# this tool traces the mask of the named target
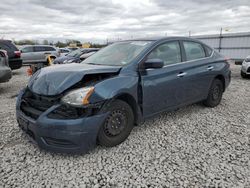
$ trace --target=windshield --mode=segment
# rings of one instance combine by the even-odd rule
[[[245,60],[245,62],[250,62],[250,57],[247,57]]]
[[[130,41],[126,42],[118,42],[104,48],[82,62],[83,63],[92,64],[105,65],[118,66],[122,66],[131,63],[134,58],[148,46],[152,42],[148,41]]]
[[[81,55],[82,53],[82,49],[78,49],[73,51],[70,52],[70,54],[69,52],[67,56],[76,57]]]

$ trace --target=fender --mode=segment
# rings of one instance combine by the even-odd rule
[[[134,100],[135,104],[130,107],[133,108],[136,118],[136,122],[134,123],[138,124],[143,121],[143,117],[141,109],[139,104],[138,103],[138,93],[139,76],[123,75],[118,75],[120,76],[113,77],[96,84],[94,92],[91,96],[89,100],[91,104],[101,102],[109,102],[112,100],[121,96],[127,95],[131,96]]]
[[[92,94],[89,100],[91,104],[92,103],[100,102],[102,101],[111,99],[119,95],[124,94],[128,94],[132,96],[135,100],[137,103],[138,101],[138,85],[139,77],[135,76],[134,76],[118,75],[120,76],[113,77],[102,81],[96,84],[95,87],[94,93]]]

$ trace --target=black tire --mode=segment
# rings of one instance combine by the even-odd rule
[[[117,145],[123,142],[129,135],[134,125],[134,116],[133,111],[129,105],[125,102],[121,100],[115,100],[109,104],[100,111],[103,112],[110,112],[110,113],[101,127],[99,131],[97,140],[99,144],[103,146],[112,147]]]
[[[221,80],[217,79],[215,79],[212,83],[211,87],[210,87],[207,99],[203,102],[204,105],[208,107],[214,107],[220,104],[222,98],[223,92],[223,84]]]
[[[247,78],[247,77],[246,73],[245,73],[241,71],[241,77],[243,78]]]

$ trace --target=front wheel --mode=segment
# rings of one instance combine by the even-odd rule
[[[132,110],[130,106],[125,102],[121,100],[115,100],[106,106],[102,111],[105,112],[109,112],[109,114],[105,120],[99,131],[98,136],[98,143],[101,145],[109,147],[115,146],[123,142],[129,135],[134,125],[134,115]]]
[[[210,88],[209,93],[207,99],[203,102],[205,106],[212,107],[214,107],[220,104],[222,98],[223,92],[223,84],[221,80],[217,79],[215,79],[212,84]]]

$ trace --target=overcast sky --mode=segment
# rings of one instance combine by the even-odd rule
[[[118,37],[123,39],[139,37],[173,35],[188,35],[188,30],[193,35],[219,33],[220,28],[227,28],[231,32],[250,31],[250,0],[194,0],[190,1],[186,0],[92,0],[1,0],[0,11],[0,38],[20,40],[21,39],[37,39],[41,40],[46,39],[54,40],[73,39],[78,39],[82,41],[103,42],[108,38],[113,39]]]

